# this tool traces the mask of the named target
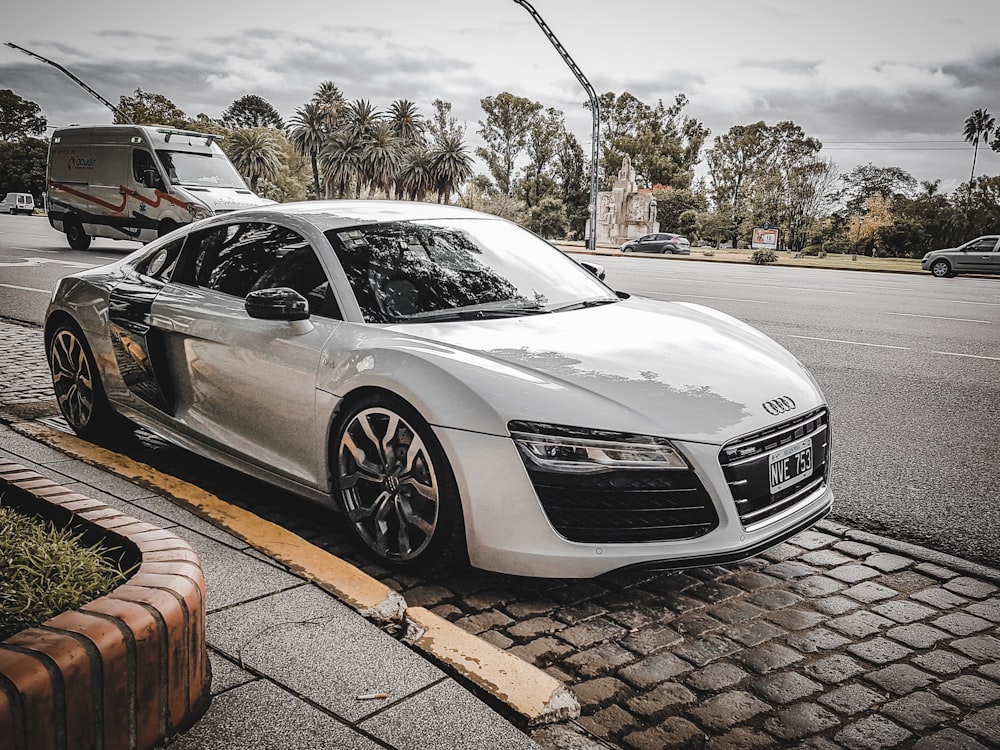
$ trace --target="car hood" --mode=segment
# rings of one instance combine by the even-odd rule
[[[782,347],[752,327],[713,309],[687,304],[634,298],[598,307],[508,319],[393,326],[397,333],[415,335],[452,351],[444,355],[450,372],[488,401],[502,418],[554,423],[651,434],[702,442],[720,442],[803,413],[825,403],[819,388],[800,362]],[[794,401],[794,409],[777,417],[767,411],[763,403],[783,396]],[[498,373],[521,373],[509,385]]]

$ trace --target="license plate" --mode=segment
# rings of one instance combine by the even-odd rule
[[[789,444],[769,455],[769,474],[770,490],[772,494],[792,485],[811,472],[813,467],[812,454],[812,438],[806,438],[795,443]]]

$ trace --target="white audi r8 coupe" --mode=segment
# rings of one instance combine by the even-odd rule
[[[590,577],[628,566],[685,567],[722,563],[752,556],[812,525],[830,511],[830,417],[821,389],[799,361],[760,331],[713,309],[682,302],[662,302],[615,291],[558,249],[510,221],[453,206],[387,201],[331,201],[267,206],[220,215],[177,229],[123,259],[60,279],[47,312],[45,340],[56,395],[66,421],[84,438],[101,439],[138,425],[199,454],[340,510],[355,538],[385,564],[403,569],[455,563],[529,577]]]

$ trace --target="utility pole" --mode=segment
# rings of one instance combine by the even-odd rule
[[[106,106],[119,118],[123,120],[128,124],[134,124],[131,118],[127,116],[96,91],[63,66],[22,47],[9,42],[5,42],[6,46],[11,47],[54,67],[63,73]]]
[[[598,187],[599,120],[599,103],[593,87],[551,30],[532,5],[525,0],[514,0],[515,3],[526,9],[544,33],[573,73],[588,95],[592,110],[592,156],[589,211],[590,218],[588,224],[589,230],[586,242],[588,249],[592,251],[596,250],[596,230]]]

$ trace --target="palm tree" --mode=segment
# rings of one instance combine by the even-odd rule
[[[395,192],[395,200],[401,200],[405,198],[421,201],[425,199],[427,191],[433,188],[435,184],[432,169],[432,154],[426,145],[417,143],[405,152],[402,165],[396,179]]]
[[[281,147],[273,129],[267,128],[235,129],[225,142],[227,154],[240,173],[250,178],[250,187],[253,192],[257,192],[259,180],[263,178],[267,180],[275,180],[282,166],[281,157]]]
[[[290,122],[291,126],[289,136],[294,148],[301,156],[309,158],[312,169],[315,195],[317,199],[323,197],[320,190],[318,158],[327,134],[326,115],[319,104],[311,102],[297,109],[295,114]]]
[[[417,107],[415,103],[406,99],[401,99],[393,102],[389,109],[388,116],[396,135],[407,145],[415,143],[423,138],[425,126],[422,116],[417,112]]]
[[[986,143],[995,128],[995,118],[989,114],[986,109],[975,109],[966,120],[963,133],[966,140],[974,145],[974,154],[969,185],[969,203],[971,207],[971,200],[974,174],[979,142]]]
[[[328,136],[319,155],[319,162],[326,184],[335,187],[336,197],[343,197],[352,183],[357,185],[353,197],[358,197],[360,191],[361,167],[364,144],[362,139],[345,130],[340,130]]]
[[[362,160],[362,169],[369,184],[369,196],[373,195],[376,189],[383,189],[388,196],[401,164],[401,142],[396,134],[392,123],[387,121],[377,122],[364,144]]]
[[[312,102],[318,106],[326,119],[326,124],[329,131],[336,129],[347,105],[346,99],[338,86],[331,81],[323,81],[313,95]]]
[[[382,113],[368,101],[359,99],[346,106],[344,113],[345,127],[351,132],[364,138],[369,138],[376,125],[383,117]]]
[[[457,190],[471,177],[473,172],[472,159],[466,148],[461,136],[454,134],[448,134],[439,138],[432,149],[431,170],[434,185],[438,193],[438,203],[448,203],[450,195]]]

